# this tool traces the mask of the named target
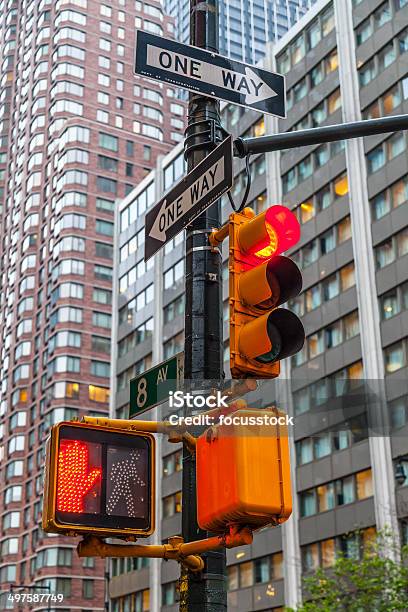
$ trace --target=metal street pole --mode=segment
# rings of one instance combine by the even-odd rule
[[[341,140],[387,133],[408,129],[408,115],[398,115],[369,120],[332,125],[323,127],[246,139],[239,138],[234,141],[234,156],[243,158],[247,155],[263,153],[324,143]]]
[[[203,389],[203,382],[211,380],[216,384],[221,382],[223,375],[222,302],[222,258],[219,250],[211,248],[208,241],[209,232],[220,225],[220,202],[218,201],[193,222],[186,230],[186,278],[185,335],[185,381],[192,381],[191,391]],[[205,569],[201,574],[196,574],[183,570],[180,582],[180,612],[223,612],[227,610],[225,550],[204,553]],[[189,172],[224,138],[220,123],[219,101],[190,93],[188,125],[186,132],[185,151]],[[190,0],[190,43],[195,46],[216,53],[218,52],[218,0]],[[182,513],[182,534],[185,542],[207,538],[207,533],[199,528],[197,522],[195,457],[184,448],[183,457]]]

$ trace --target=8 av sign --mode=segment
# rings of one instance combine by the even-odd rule
[[[229,136],[187,175],[146,215],[145,224],[145,262],[170,240],[189,224],[207,208],[232,187],[233,178],[232,173],[232,137]]]
[[[141,31],[137,31],[135,73],[172,84],[198,93],[282,117],[286,117],[285,104],[285,79],[282,75],[266,71],[255,66],[245,64],[192,46],[186,45]]]
[[[184,353],[180,353],[170,359],[154,367],[135,378],[130,381],[130,404],[129,419],[147,410],[168,399],[170,391],[177,391],[180,387],[184,378]]]

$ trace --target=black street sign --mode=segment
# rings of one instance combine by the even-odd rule
[[[212,204],[232,187],[233,182],[232,159],[232,136],[229,136],[160,200],[150,212],[145,215],[145,262]]]
[[[193,92],[205,95],[281,117],[286,117],[285,100],[285,77],[254,66],[235,61],[211,52],[170,40],[139,30],[136,35],[136,48],[135,73],[144,76],[187,89]]]

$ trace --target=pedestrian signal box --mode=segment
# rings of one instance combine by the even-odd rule
[[[247,526],[254,530],[269,525],[277,525],[287,520],[292,510],[289,449],[286,417],[277,411],[263,410],[240,410],[224,418],[222,424],[211,427],[198,438],[196,446],[197,518],[200,528],[217,533],[224,533],[229,525],[238,525]]]
[[[252,210],[247,208],[241,213],[234,213],[230,216],[229,227],[230,256],[229,260],[230,342],[230,369],[233,378],[251,377],[272,378],[278,376],[280,371],[279,360],[295,354],[301,349],[304,343],[305,335],[302,323],[294,313],[279,306],[299,294],[302,288],[302,279],[301,272],[293,261],[280,254],[296,244],[300,238],[300,228],[298,220],[290,210],[283,206],[274,205],[256,217]]]
[[[155,498],[154,475],[155,440],[151,434],[130,431],[126,431],[74,422],[62,422],[52,427],[46,450],[44,499],[42,524],[44,531],[72,535],[92,533],[109,537],[150,536],[154,530],[154,508]]]

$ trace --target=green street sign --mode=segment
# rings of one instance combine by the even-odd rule
[[[129,418],[132,418],[149,409],[167,400],[171,391],[175,392],[179,389],[184,377],[184,353],[179,353],[168,360],[154,367],[135,378],[130,381],[130,403]]]

